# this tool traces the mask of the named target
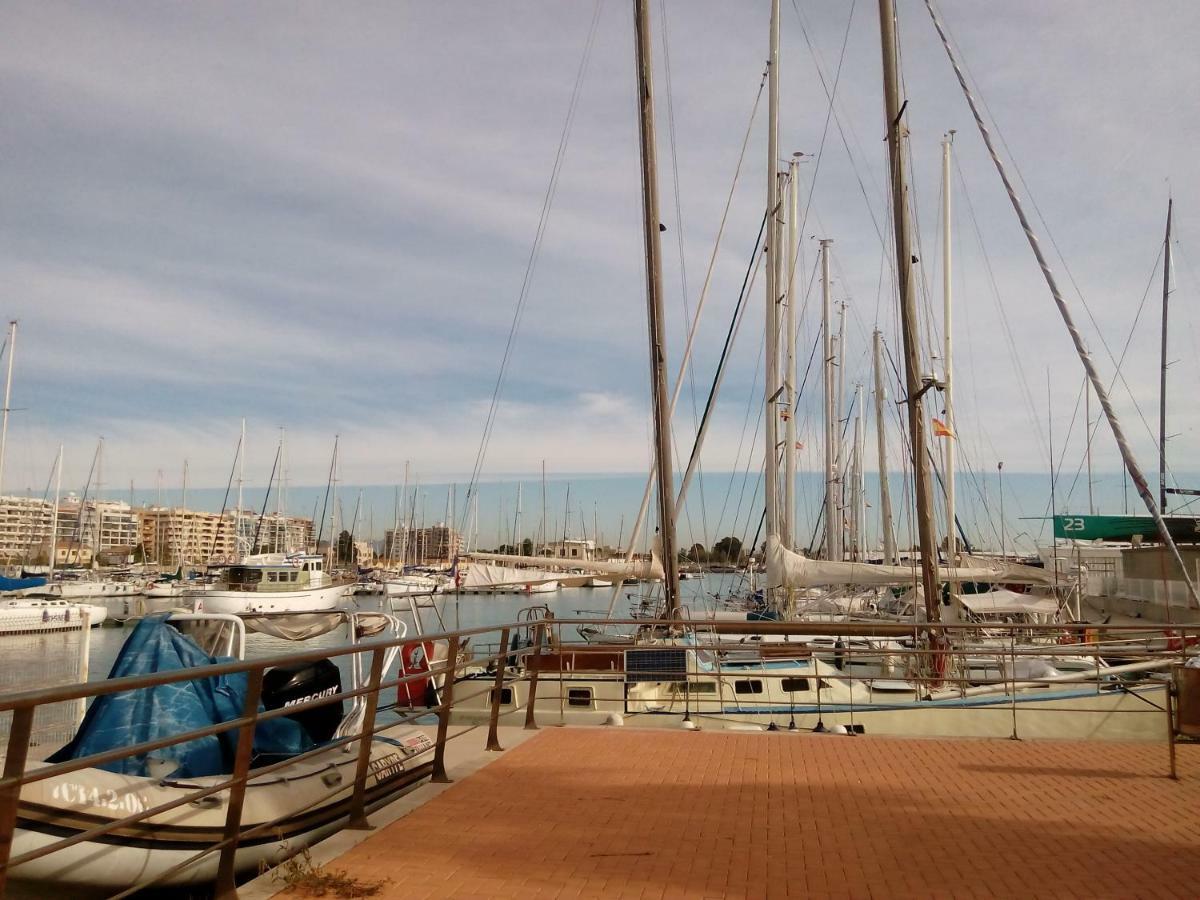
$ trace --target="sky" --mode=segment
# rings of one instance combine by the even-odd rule
[[[224,486],[245,417],[247,482],[265,484],[284,427],[291,484],[323,485],[337,434],[343,484],[394,485],[409,471],[429,483],[467,478],[477,452],[595,9],[593,2],[196,4],[6,2],[0,46],[0,296],[19,329],[3,491],[43,492],[58,444],[65,445],[64,484],[81,488],[102,435],[104,484],[180,490],[185,458],[193,487]],[[1156,469],[1160,264],[1167,193],[1176,197],[1169,459],[1183,473],[1200,446],[1198,300],[1200,289],[1200,96],[1200,6],[1188,2],[1110,3],[945,3],[944,17],[996,128],[1105,380],[1125,353],[1113,399],[1147,472]],[[485,479],[590,474],[644,473],[651,453],[631,3],[602,2],[557,185],[482,471]],[[1082,370],[998,181],[921,2],[898,2],[926,340],[941,342],[940,139],[954,128],[955,372],[960,459],[970,471],[1046,472],[1051,454],[1069,479],[1083,462]],[[765,101],[759,104],[739,176],[733,185],[766,58],[769,3],[652,3],[669,366],[675,372],[731,187],[732,202],[675,427],[677,451],[685,459],[750,258],[765,199]],[[833,238],[834,297],[847,303],[847,395],[870,377],[867,352],[874,327],[896,348],[876,4],[783,0],[780,153],[804,152],[799,355],[804,366],[817,335],[813,245]],[[762,282],[756,282],[702,461],[713,472],[760,465]],[[819,382],[810,374],[798,407],[802,469],[820,469]],[[1111,438],[1100,428],[1092,454],[1098,472],[1119,469]]]

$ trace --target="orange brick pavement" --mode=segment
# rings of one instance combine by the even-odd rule
[[[379,896],[388,898],[673,897],[1200,897],[1200,746],[1180,747],[1181,782],[1167,780],[1165,745],[931,740],[776,734],[697,733],[575,728],[548,729],[379,832],[331,864],[364,879],[390,879]]]

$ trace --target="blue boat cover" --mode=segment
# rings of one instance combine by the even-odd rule
[[[49,758],[53,763],[172,736],[240,717],[248,682],[245,672],[163,685],[97,697],[89,708],[75,738]],[[210,657],[190,638],[166,623],[168,614],[144,618],[126,640],[108,677],[112,678],[163,672],[234,661],[230,658]],[[105,764],[99,767],[116,773],[149,776],[148,758],[177,761],[178,767],[166,777],[191,778],[232,773],[238,733],[233,730]],[[255,755],[285,756],[301,753],[316,746],[298,722],[283,718],[260,723],[254,732]]]
[[[16,578],[0,576],[0,592],[13,591],[42,586],[47,583],[46,577],[40,576],[36,576]]]

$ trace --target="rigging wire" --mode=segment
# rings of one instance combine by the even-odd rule
[[[478,490],[479,480],[498,415],[503,389],[546,232],[583,86],[598,29],[603,0],[596,0],[583,50],[570,97],[566,116],[560,134],[550,178],[544,195],[534,239],[528,256],[511,323],[470,479],[467,486],[463,510],[458,529],[462,533],[471,503]]]

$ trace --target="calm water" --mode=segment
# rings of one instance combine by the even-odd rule
[[[602,616],[607,610],[612,594],[612,588],[569,588],[546,594],[524,595],[440,595],[436,603],[447,629],[470,628],[514,622],[524,608],[544,605],[555,617],[565,619]],[[72,680],[82,636],[77,632],[54,632],[45,634],[0,636],[0,692],[34,688]],[[89,681],[106,679],[120,650],[133,629],[132,623],[123,627],[98,627],[90,631]],[[247,634],[247,658],[256,659],[306,649],[343,646],[347,641],[343,628],[303,643],[294,643],[261,634]],[[685,600],[694,610],[712,605],[715,592],[725,596],[740,586],[741,580],[733,576],[710,575],[700,579],[689,579],[680,583]],[[648,585],[623,585],[613,612],[616,617],[627,617],[631,608],[650,595]],[[442,630],[434,610],[421,610],[425,633]],[[497,635],[485,634],[476,639],[477,644],[495,643]],[[340,660],[344,682],[348,684],[347,657]],[[410,614],[401,615],[409,626],[409,635],[414,634]],[[565,630],[563,637],[567,640],[576,636]]]

